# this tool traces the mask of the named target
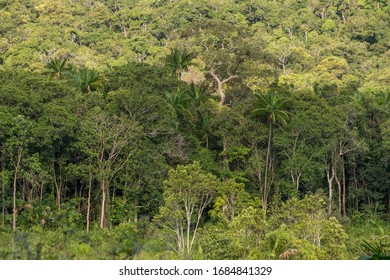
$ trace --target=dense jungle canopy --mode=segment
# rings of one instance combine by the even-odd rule
[[[388,0],[298,0],[100,0],[0,0],[0,259],[355,259],[364,255],[385,259],[390,253],[390,4]]]

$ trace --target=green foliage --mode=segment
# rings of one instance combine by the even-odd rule
[[[176,252],[185,256],[191,253],[198,229],[202,220],[203,213],[206,208],[211,202],[220,183],[216,177],[203,171],[198,162],[185,166],[179,166],[174,170],[170,170],[168,179],[164,184],[164,194],[163,192],[164,205],[160,208],[160,212],[155,221],[160,228],[163,238]]]
[[[103,76],[96,70],[87,68],[88,67],[83,67],[79,68],[75,68],[71,69],[70,74],[70,79],[75,87],[77,89],[84,93],[90,94],[92,91],[96,91],[98,90],[103,91],[104,87],[104,82],[105,80]]]
[[[180,80],[184,71],[188,70],[188,68],[191,64],[191,62],[194,58],[194,54],[191,53],[184,49],[184,50],[177,49],[173,49],[170,54],[166,56],[165,61],[166,65],[173,71],[171,72],[176,74],[178,79]]]
[[[376,243],[370,243],[369,241],[365,240],[364,239],[361,246],[363,250],[371,255],[372,256],[363,256],[359,258],[361,259],[380,260],[390,260],[390,254],[388,250],[387,252],[385,248],[383,245]]]
[[[199,243],[202,253],[202,258],[210,260],[217,260],[221,259],[228,260],[241,259],[239,258],[245,257],[245,254],[242,237],[239,230],[237,231],[225,225],[221,224],[214,225],[210,225],[206,227],[201,229],[199,233],[200,237]]]
[[[375,258],[387,258],[389,251],[389,199],[390,171],[389,72],[390,9],[388,1],[205,1],[0,1],[0,258],[9,259],[352,259],[365,255]]]
[[[342,259],[346,258],[346,246],[345,244],[347,236],[341,224],[333,217],[328,217],[326,212],[325,201],[318,195],[311,195],[301,199],[293,198],[283,203],[277,215],[274,215],[274,222],[277,227],[275,234],[277,236],[270,235],[270,240],[273,252],[270,256],[274,258],[283,258],[283,253],[288,252],[294,253],[294,258],[311,259]],[[278,236],[281,231],[287,231],[280,241]],[[296,252],[290,250],[297,250]]]
[[[69,69],[66,64],[68,59],[68,57],[66,57],[62,59],[57,58],[53,58],[48,62],[46,66],[50,71],[50,77],[60,80]]]
[[[285,98],[278,96],[273,92],[269,92],[266,94],[256,94],[256,101],[255,108],[252,113],[266,116],[268,122],[274,124],[280,123],[282,126],[286,126],[289,119],[289,114],[284,109],[288,106],[288,102]]]
[[[246,205],[249,205],[251,201],[250,196],[244,189],[244,184],[238,183],[233,179],[229,179],[228,181],[222,183],[221,187],[217,191],[217,196],[214,201],[214,208],[210,212],[210,216],[217,219],[222,219],[226,221],[233,221]]]

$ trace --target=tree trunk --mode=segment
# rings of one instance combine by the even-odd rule
[[[278,57],[279,64],[282,68],[282,73],[284,74],[286,73],[285,68],[287,62],[288,56],[286,56],[282,55]]]
[[[269,129],[268,142],[266,158],[265,170],[264,177],[264,186],[262,204],[262,208],[265,214],[266,214],[268,199],[269,183],[268,182],[268,171],[270,167],[271,148],[272,134],[272,122],[269,122]]]
[[[325,11],[326,11],[324,6],[321,10],[321,19],[324,19],[325,17]]]
[[[224,105],[225,99],[225,94],[223,91],[223,84],[228,82],[229,81],[234,78],[235,78],[239,77],[234,75],[228,75],[230,76],[222,81],[221,80],[217,75],[216,76],[215,70],[213,67],[209,72],[210,74],[214,79],[217,83],[217,90],[220,97],[220,102],[218,103],[222,106]]]
[[[16,205],[16,185],[17,179],[18,169],[16,169],[14,174],[13,185],[13,231],[16,231],[16,210],[17,212]]]
[[[222,84],[222,82],[219,77],[215,74],[215,70],[213,69],[209,71],[211,72],[210,73],[217,83],[217,91],[220,97],[220,103],[219,101],[220,106],[223,106],[224,104],[225,99],[225,95],[223,91]]]
[[[59,184],[57,181],[57,178],[55,168],[55,164],[54,162],[52,166],[53,170],[53,176],[56,192],[56,204],[58,208],[59,210],[61,206],[61,180]]]
[[[134,212],[134,223],[137,223],[138,221],[138,211],[139,205],[138,207],[138,202],[136,199],[135,203]]]
[[[13,183],[13,231],[16,231],[16,220],[17,214],[16,201],[16,197],[17,179],[19,170],[22,156],[23,148],[19,143],[18,148],[17,162],[13,164],[15,168]]]
[[[224,172],[225,172],[223,180],[226,182],[227,180],[227,173],[229,170],[229,165],[228,158],[226,154],[227,147],[227,143],[225,135],[222,137],[223,153],[223,158]]]
[[[187,242],[186,247],[186,256],[188,256],[191,250],[190,243],[190,236],[191,222],[191,218],[192,212],[188,213],[187,214],[187,221],[186,238],[186,244]]]
[[[298,193],[299,190],[300,178],[302,174],[303,173],[298,173],[296,176],[295,182],[296,186],[296,190]]]
[[[342,216],[346,216],[346,187],[347,189],[346,182],[345,163],[344,157],[343,155],[341,159],[342,161]]]
[[[341,12],[342,17],[342,21],[344,25],[346,22],[346,20],[343,9]]]
[[[341,216],[342,213],[342,190],[341,183],[337,175],[337,173],[335,176],[335,180],[337,184],[338,188],[338,211]]]
[[[92,174],[90,171],[88,190],[87,208],[86,223],[86,232],[88,233],[90,229],[90,215],[91,201],[91,197],[92,179]]]
[[[2,186],[1,184],[2,192],[2,223],[3,227],[5,223],[5,183],[6,185],[5,180],[6,180],[5,175],[5,164],[3,160],[2,167]]]
[[[335,176],[335,168],[334,157],[334,153],[332,152],[331,160],[327,163],[326,173],[327,177],[328,185],[328,215],[331,215],[332,211],[333,190],[333,183]]]
[[[125,26],[122,26],[122,31],[124,35],[124,37],[126,37],[127,39],[128,35],[128,32]]]
[[[105,211],[106,195],[106,191],[105,182],[103,179],[100,183],[102,195],[101,211],[100,222],[100,228],[102,229],[104,228],[105,216]]]

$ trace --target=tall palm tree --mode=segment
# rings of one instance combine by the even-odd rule
[[[273,130],[273,126],[279,124],[285,127],[290,118],[289,113],[285,109],[288,104],[287,100],[282,97],[277,96],[274,92],[269,92],[266,94],[256,94],[255,108],[252,113],[261,115],[266,117],[269,127],[268,141],[266,157],[266,163],[264,175],[264,184],[262,196],[263,208],[265,213],[267,208],[268,196],[269,190],[271,183],[269,179],[269,172],[272,166],[272,150]]]
[[[178,79],[181,80],[182,74],[183,72],[187,70],[190,65],[192,65],[192,61],[194,58],[194,54],[189,52],[186,50],[181,50],[176,48],[172,50],[170,54],[166,56],[165,61],[166,65],[170,68],[171,68],[172,72],[176,74]]]

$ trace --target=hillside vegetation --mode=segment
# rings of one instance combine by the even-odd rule
[[[364,255],[385,259],[390,253],[390,8],[388,0],[308,1],[272,0],[110,0],[104,1],[82,0],[0,0],[0,192],[1,196],[0,259],[355,259]]]

